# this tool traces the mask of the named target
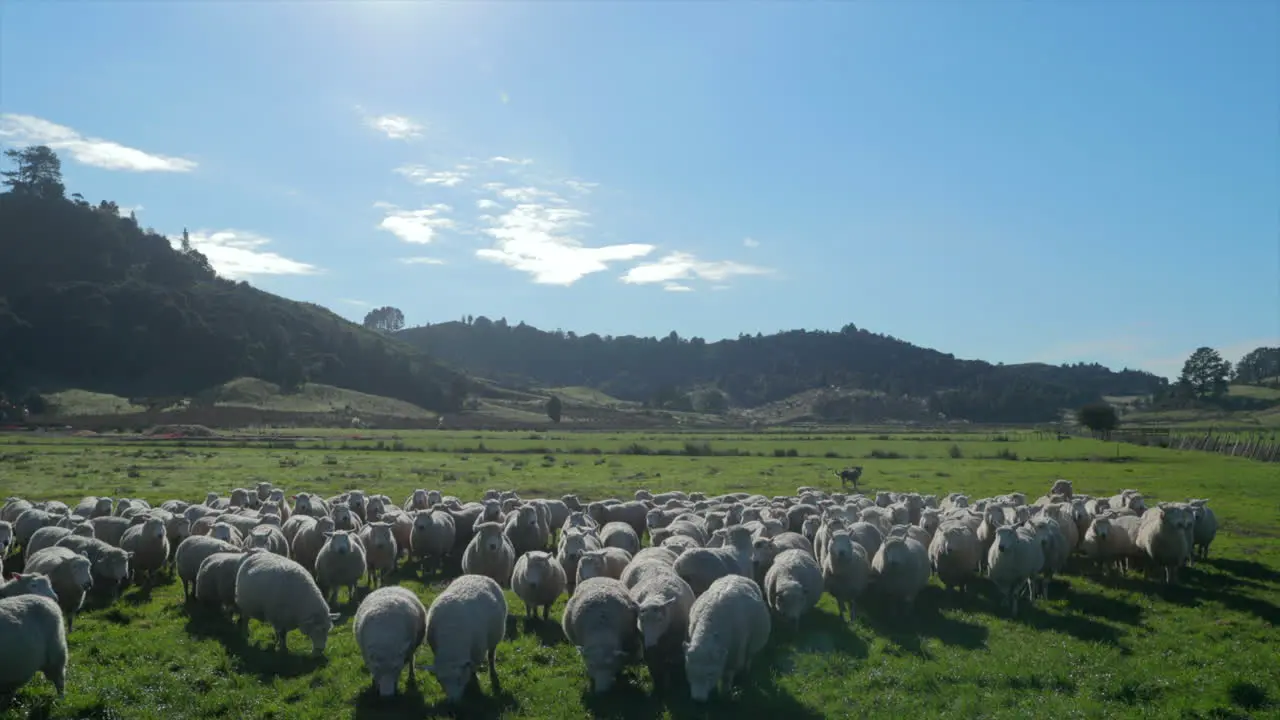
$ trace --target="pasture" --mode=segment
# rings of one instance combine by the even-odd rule
[[[472,501],[488,488],[515,489],[524,497],[630,498],[636,489],[791,494],[804,484],[838,491],[834,469],[863,465],[862,491],[964,492],[974,499],[1020,490],[1034,500],[1059,476],[1073,480],[1077,494],[1109,495],[1133,487],[1154,501],[1209,497],[1221,526],[1209,560],[1184,573],[1183,585],[1167,589],[1133,574],[1112,580],[1074,569],[1054,582],[1050,596],[1009,619],[984,592],[950,595],[934,579],[908,619],[894,620],[872,601],[860,603],[856,622],[841,622],[829,595],[794,631],[775,621],[769,645],[732,697],[694,705],[681,685],[656,693],[644,666],[635,666],[612,692],[591,696],[581,660],[558,628],[565,597],[553,608],[552,623],[525,623],[523,605],[511,593],[507,638],[498,650],[499,692],[484,675],[462,708],[449,709],[433,676],[419,671],[416,686],[391,702],[374,699],[351,630],[352,607],[344,607],[323,659],[308,658],[309,643],[293,632],[287,658],[270,650],[271,629],[253,622],[247,644],[227,622],[182,607],[181,584],[168,580],[149,593],[132,586],[115,605],[84,611],[68,637],[71,655],[66,698],[55,701],[53,687],[39,676],[19,692],[4,718],[392,718],[461,712],[462,716],[529,718],[628,717],[1029,717],[1274,717],[1280,714],[1280,471],[1277,466],[1224,457],[1086,440],[1040,440],[1032,433],[760,433],[756,434],[384,432],[301,431],[291,438],[261,436],[219,441],[170,441],[103,437],[80,439],[35,435],[0,438],[0,495],[75,502],[87,494],[196,501],[265,479],[284,489],[331,495],[353,487],[403,500],[414,488],[431,488]],[[429,603],[446,580],[401,570],[396,580]],[[416,658],[423,665],[432,659],[425,645]]]

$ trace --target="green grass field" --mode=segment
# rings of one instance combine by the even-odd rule
[[[629,497],[638,488],[791,494],[802,484],[838,488],[831,471],[853,463],[864,466],[863,491],[964,492],[975,498],[1019,490],[1039,497],[1058,476],[1073,479],[1077,492],[1102,495],[1133,487],[1156,499],[1209,498],[1222,526],[1210,560],[1187,573],[1184,586],[1165,589],[1134,576],[1109,581],[1072,571],[1053,586],[1052,598],[1007,619],[984,594],[952,597],[934,582],[908,620],[892,621],[868,600],[853,625],[839,622],[830,596],[793,631],[776,624],[769,645],[733,697],[695,707],[681,687],[656,694],[646,670],[635,667],[612,693],[589,696],[581,661],[554,624],[525,624],[521,602],[509,595],[512,617],[498,656],[500,693],[483,676],[460,716],[538,718],[635,717],[1061,717],[1259,718],[1280,716],[1280,629],[1280,467],[1200,453],[1083,440],[1038,441],[1033,434],[882,434],[472,433],[436,431],[398,434],[305,431],[291,437],[209,443],[23,436],[0,439],[0,494],[75,502],[85,494],[199,500],[209,488],[222,492],[265,478],[284,488],[333,494],[350,487],[385,493],[399,501],[420,486],[474,500],[487,488],[514,488],[527,498],[575,492],[584,498]],[[282,659],[269,650],[271,630],[254,622],[246,644],[227,623],[181,607],[181,585],[172,580],[148,594],[132,587],[116,605],[84,612],[69,637],[71,657],[67,694],[61,701],[42,677],[21,690],[5,718],[395,718],[447,713],[436,680],[424,671],[412,692],[385,704],[374,699],[351,632],[350,607],[332,634],[325,659],[312,661],[305,639],[291,632],[291,653]],[[443,580],[401,574],[399,582],[430,602]],[[432,659],[424,646],[417,662]]]

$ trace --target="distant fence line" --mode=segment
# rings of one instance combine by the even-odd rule
[[[1177,431],[1166,429],[1137,429],[1112,432],[1110,436],[1112,440],[1145,446],[1157,446],[1171,449],[1211,452],[1263,462],[1280,462],[1280,443],[1275,432],[1257,432]]]

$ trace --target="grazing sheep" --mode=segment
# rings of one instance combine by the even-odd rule
[[[301,526],[291,543],[291,549],[294,560],[298,562],[310,571],[314,572],[318,556],[326,541],[328,534],[336,530],[332,518],[322,517]]]
[[[93,585],[91,563],[88,557],[64,547],[49,547],[37,552],[28,558],[24,569],[25,573],[40,574],[47,576],[66,621],[68,632],[72,629],[74,618],[82,606],[84,597]]]
[[[32,534],[23,550],[24,558],[29,558],[37,552],[46,548],[53,547],[61,539],[72,534],[72,529],[64,527],[49,526],[41,528]],[[4,536],[6,529],[11,530],[7,523],[0,523],[0,560],[6,555],[5,540]],[[88,526],[91,532],[93,526]]]
[[[871,566],[866,549],[859,543],[854,541],[852,535],[847,531],[836,531],[830,538],[821,566],[824,587],[836,600],[839,617],[843,620],[847,606],[849,622],[853,622],[856,610],[856,601],[866,589],[871,577]]]
[[[633,556],[642,548],[639,537],[631,526],[626,523],[613,521],[606,524],[599,530],[599,536],[602,544],[606,547],[618,548]]]
[[[475,534],[462,555],[462,569],[465,574],[483,575],[491,578],[502,587],[509,585],[516,558],[514,549],[510,541],[503,532],[503,525],[498,522],[482,522],[477,525]]]
[[[798,630],[800,617],[817,605],[824,588],[822,569],[812,554],[805,551],[792,549],[781,552],[774,559],[771,567],[765,577],[763,588],[768,606],[789,622]]]
[[[578,560],[575,581],[575,587],[585,580],[594,577],[607,577],[615,579],[619,579],[625,569],[632,560],[632,556],[625,551],[615,547],[605,547],[600,549],[584,552]]]
[[[315,580],[331,606],[337,606],[340,587],[348,588],[348,602],[355,602],[355,587],[367,569],[365,548],[356,535],[340,530],[325,533],[326,540],[316,559]]]
[[[57,602],[50,597],[34,594],[22,594],[16,596],[0,598],[0,638],[5,638],[4,652],[0,656],[0,690],[11,693],[26,684],[37,673],[43,673],[54,686],[59,697],[64,696],[68,653],[62,614]]]
[[[958,588],[962,591],[966,590],[968,584],[976,578],[981,562],[981,545],[975,532],[969,526],[955,522],[946,522],[939,527],[928,547],[928,555],[931,567],[948,590]]]
[[[1032,529],[1024,526],[1014,527],[1005,526],[998,528],[988,554],[989,578],[996,588],[1002,603],[1008,606],[1011,616],[1016,616],[1018,595],[1021,589],[1027,589],[1030,599],[1034,600],[1033,579],[1044,566],[1044,550],[1041,540]]]
[[[366,554],[366,566],[371,589],[383,583],[388,575],[395,570],[399,551],[392,524],[380,520],[367,523],[361,530],[359,536],[365,548]]]
[[[603,526],[615,521],[625,523],[631,527],[637,537],[642,537],[646,530],[646,518],[649,508],[643,501],[630,501],[610,505],[600,502],[591,502],[587,508],[587,513],[598,526]]]
[[[372,687],[382,698],[396,696],[402,671],[408,666],[410,686],[416,683],[413,656],[426,637],[427,609],[411,590],[399,587],[385,587],[373,591],[362,601],[354,619],[353,631],[365,665],[371,676]]]
[[[716,688],[727,694],[738,676],[749,672],[752,659],[766,646],[771,630],[770,613],[760,589],[752,580],[736,575],[729,575],[716,580],[694,603],[690,610],[688,634],[684,649],[685,670],[692,700],[705,703]]]
[[[475,680],[477,670],[487,661],[491,684],[495,691],[501,689],[496,668],[496,649],[504,637],[508,608],[501,586],[492,578],[481,575],[464,575],[455,579],[435,599],[428,610],[426,622],[426,641],[433,653],[433,664],[420,668],[434,673],[449,702],[455,703],[461,700],[467,686]]]
[[[421,565],[421,571],[425,574],[435,567],[443,567],[444,559],[451,554],[455,545],[456,528],[453,516],[442,509],[419,510],[413,517],[413,526],[410,538],[410,557],[419,561]]]
[[[287,633],[296,628],[311,640],[313,657],[324,653],[329,633],[339,615],[330,613],[325,597],[308,571],[295,561],[272,553],[259,552],[251,554],[241,562],[235,581],[235,601],[240,614],[238,626],[242,635],[247,635],[249,619],[255,619],[270,624],[274,629],[276,649],[282,653],[287,653]]]
[[[41,528],[55,525],[61,517],[33,507],[22,512],[13,522],[13,545],[25,547],[31,536]],[[129,521],[116,518],[127,525]]]
[[[610,691],[627,660],[639,660],[640,636],[638,628],[638,606],[621,582],[607,577],[594,577],[580,583],[566,605],[562,620],[562,629],[569,642],[575,645],[583,658],[592,691],[598,693]]]
[[[679,663],[682,644],[687,632],[689,613],[696,598],[691,587],[675,573],[673,568],[657,562],[651,570],[633,586],[629,586],[629,592],[637,607],[638,625],[641,636],[645,660],[655,681],[665,683],[672,665]]]
[[[175,557],[176,570],[183,586],[184,602],[189,602],[193,597],[193,591],[198,589],[197,585],[199,570],[205,559],[216,553],[241,554],[242,549],[229,543],[211,537],[201,536],[192,536],[183,541],[178,547]]]
[[[885,539],[872,562],[872,576],[876,590],[892,601],[898,614],[910,611],[918,594],[928,583],[930,572],[927,548],[916,540],[909,537],[890,536]]]
[[[129,576],[132,554],[97,539],[73,534],[59,540],[54,547],[66,547],[78,553],[85,554],[91,561],[95,590],[107,590],[113,601],[118,598],[122,585]]]
[[[163,520],[159,518],[149,518],[141,525],[134,525],[126,530],[120,540],[120,548],[131,554],[131,566],[135,579],[144,578],[148,584],[154,584],[157,574],[168,564],[170,550],[167,530]]]
[[[525,605],[527,618],[532,619],[536,617],[537,608],[541,607],[543,611],[543,619],[548,620],[551,607],[561,594],[565,593],[568,583],[564,569],[553,555],[544,551],[530,551],[520,556],[514,567],[511,578],[511,588]]]
[[[196,576],[193,595],[195,599],[206,606],[223,612],[234,611],[236,602],[235,585],[240,565],[244,559],[255,553],[223,552],[216,552],[206,557],[200,564]]]

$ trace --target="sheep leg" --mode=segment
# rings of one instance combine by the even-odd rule
[[[275,632],[276,648],[281,653],[286,654],[288,653],[287,640],[287,630],[277,628]]]
[[[500,684],[497,672],[496,671],[496,649],[489,649],[487,658],[490,680],[495,691],[500,689]]]

